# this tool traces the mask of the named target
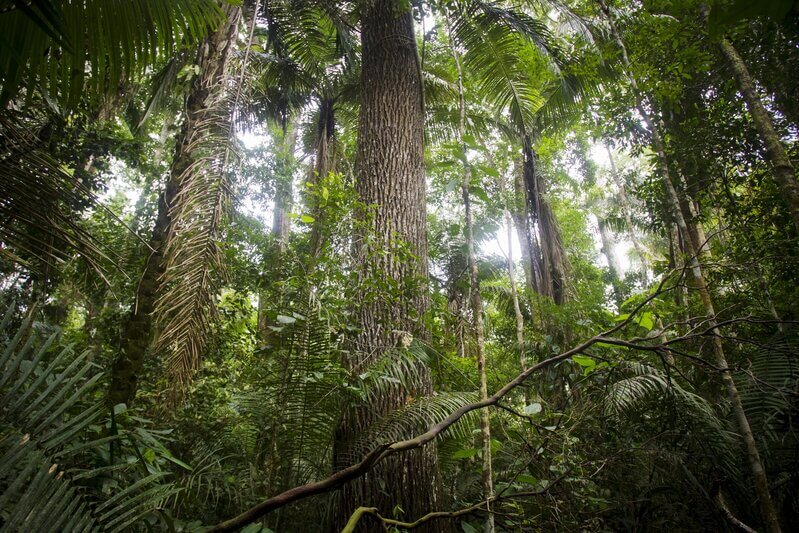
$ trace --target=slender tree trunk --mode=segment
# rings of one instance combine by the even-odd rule
[[[514,220],[520,246],[522,265],[527,285],[532,291],[539,292],[539,282],[537,273],[536,260],[533,255],[532,232],[527,206],[527,196],[524,188],[523,179],[523,165],[516,161],[514,164],[514,202],[512,213]]]
[[[474,240],[474,222],[470,198],[471,168],[466,154],[467,148],[463,140],[466,133],[466,113],[462,71],[460,57],[450,37],[450,46],[456,67],[458,83],[459,111],[458,141],[460,145],[463,168],[461,190],[465,214],[465,227],[469,276],[470,282],[473,325],[477,351],[477,367],[480,383],[479,390],[480,400],[488,399],[486,364],[485,326]],[[482,474],[483,496],[488,503],[494,495],[493,483],[490,421],[490,413],[488,408],[483,408],[481,412]],[[494,515],[487,502],[487,516],[484,529],[486,533],[493,533],[495,529]]]
[[[602,252],[605,257],[608,264],[608,268],[610,280],[617,306],[621,306],[623,299],[620,283],[620,274],[621,270],[615,250],[615,243],[605,220],[601,217],[597,217],[600,236],[602,244]]]
[[[158,199],[158,213],[149,244],[151,251],[138,284],[135,302],[125,327],[121,349],[112,367],[111,382],[108,399],[111,405],[122,403],[130,404],[135,399],[139,375],[152,339],[153,322],[152,317],[161,277],[164,271],[164,246],[170,227],[169,211],[178,193],[182,176],[194,161],[192,147],[198,122],[205,119],[210,93],[218,90],[226,70],[227,61],[241,13],[239,7],[225,6],[227,18],[217,30],[213,32],[201,43],[196,61],[201,73],[194,79],[186,101],[185,119],[178,138],[171,169],[164,190]]]
[[[632,218],[631,205],[626,194],[626,189],[620,175],[618,174],[612,151],[609,146],[605,145],[608,154],[612,180],[617,184],[619,198],[622,205],[622,209],[628,229],[629,236],[641,264],[644,278],[644,284],[648,285],[648,262],[643,248],[636,235],[635,229]]]
[[[718,45],[733,71],[755,127],[766,148],[767,158],[773,167],[774,177],[788,205],[797,232],[799,232],[799,184],[796,178],[796,171],[779,136],[774,127],[773,120],[765,108],[746,65],[730,41],[723,37]]]
[[[510,211],[506,209],[504,212],[505,223],[508,233],[507,245],[508,249],[507,255],[508,263],[508,272],[510,283],[516,327],[516,339],[519,356],[520,367],[522,371],[527,370],[528,364],[524,344],[524,318],[521,311],[515,275],[515,266],[513,254],[513,242],[512,235],[513,229]],[[527,394],[525,389],[525,406],[527,403]]]
[[[746,454],[759,502],[762,519],[769,533],[780,533],[781,529],[777,512],[770,494],[768,481],[750,425],[742,404],[740,396],[728,364],[719,332],[716,328],[716,314],[710,293],[698,257],[698,252],[693,245],[688,228],[680,206],[680,200],[671,177],[664,145],[657,126],[646,111],[643,104],[643,100],[635,79],[630,73],[630,64],[626,48],[612,16],[604,0],[598,0],[611,28],[612,33],[621,51],[623,60],[636,101],[636,106],[651,135],[654,148],[660,165],[668,203],[673,217],[683,237],[688,253],[687,267],[691,275],[707,316],[707,321],[712,333],[712,347],[716,365],[719,370],[731,404],[733,413],[746,449]]]
[[[291,227],[289,215],[292,209],[293,197],[293,185],[294,151],[296,146],[297,134],[296,128],[292,124],[288,124],[282,133],[280,152],[278,156],[275,197],[272,232],[276,239],[280,253],[284,252],[287,245]]]
[[[375,360],[392,347],[409,343],[412,337],[426,337],[424,320],[429,304],[427,284],[426,189],[424,169],[422,85],[410,5],[393,0],[372,0],[361,4],[361,28],[362,58],[360,93],[361,100],[356,161],[356,189],[366,212],[358,213],[363,230],[356,237],[356,257],[362,278],[358,314],[362,328],[344,364],[356,372]],[[332,526],[339,531],[357,506],[366,505],[377,507],[384,516],[391,516],[395,506],[401,507],[408,518],[421,516],[439,507],[440,486],[435,444],[389,458],[365,476],[349,483],[341,490]],[[337,432],[334,450],[334,468],[341,469],[359,458],[351,443],[385,415],[405,405],[409,399],[432,394],[432,381],[427,368],[421,368],[422,378],[408,387],[412,390],[397,386],[368,405],[347,410]],[[370,292],[368,280],[388,280],[403,291],[399,298],[387,298]]]
[[[320,104],[319,117],[316,134],[316,154],[310,182],[317,185],[321,184],[328,174],[333,171],[329,147],[334,142],[335,122],[335,100],[328,98],[323,98]],[[315,263],[320,256],[324,243],[325,210],[321,204],[319,196],[320,192],[316,190],[311,202],[310,211],[314,219],[312,226],[310,238],[311,262]]]

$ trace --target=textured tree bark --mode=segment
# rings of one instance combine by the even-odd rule
[[[799,184],[796,178],[796,171],[779,136],[776,131],[771,117],[765,108],[745,64],[730,41],[723,37],[719,44],[721,50],[732,69],[754,124],[766,149],[767,158],[773,167],[774,177],[788,205],[797,232],[799,232]]]
[[[688,256],[687,267],[693,279],[696,290],[705,309],[707,323],[714,333],[712,345],[714,357],[731,404],[733,413],[746,450],[746,455],[758,498],[762,520],[770,533],[780,533],[781,529],[777,512],[770,494],[768,481],[747,416],[744,410],[739,393],[728,364],[721,339],[716,328],[716,314],[712,300],[698,256],[699,250],[693,245],[689,229],[680,207],[680,200],[671,177],[665,147],[656,124],[650,117],[643,104],[643,99],[635,79],[630,70],[630,64],[626,48],[605,0],[598,0],[602,10],[609,23],[613,36],[622,53],[622,58],[636,102],[636,107],[649,131],[663,177],[663,182],[670,211],[682,235]]]
[[[361,102],[356,159],[357,193],[366,207],[358,215],[362,229],[356,237],[355,252],[359,270],[362,295],[357,312],[362,328],[344,364],[356,372],[399,343],[406,343],[410,336],[425,338],[424,317],[428,308],[427,280],[426,191],[424,168],[422,86],[410,5],[392,0],[372,0],[361,3],[362,66],[360,88]],[[339,532],[356,508],[366,505],[375,507],[390,515],[398,505],[406,516],[421,516],[438,507],[440,483],[435,446],[427,446],[404,455],[391,457],[368,474],[341,488],[331,527]],[[409,391],[398,386],[368,405],[348,410],[337,432],[334,450],[334,469],[341,470],[363,458],[350,446],[354,439],[363,435],[374,422],[409,402],[410,398],[432,394],[432,382],[428,369],[420,369],[423,376]],[[386,298],[371,291],[369,280],[387,281],[402,293],[399,298]]]
[[[193,82],[186,101],[184,121],[177,140],[174,157],[164,190],[158,199],[158,213],[149,244],[152,250],[138,284],[135,302],[123,334],[121,349],[112,367],[108,400],[111,405],[122,403],[130,404],[134,400],[138,386],[138,380],[153,334],[153,313],[161,276],[164,271],[164,246],[170,227],[169,210],[179,192],[181,177],[193,162],[192,148],[196,123],[204,118],[211,92],[218,90],[226,70],[227,61],[241,14],[240,8],[227,5],[224,9],[227,15],[225,22],[201,43],[196,61],[201,71]]]

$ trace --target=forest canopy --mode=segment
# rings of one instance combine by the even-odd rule
[[[0,0],[0,531],[322,532],[701,531],[797,531],[799,523],[799,3],[794,0],[319,0]]]

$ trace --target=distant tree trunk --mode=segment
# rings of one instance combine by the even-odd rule
[[[617,186],[619,199],[622,205],[622,209],[628,229],[628,234],[641,264],[644,278],[644,285],[648,284],[648,262],[643,248],[636,234],[632,218],[631,205],[626,194],[626,189],[620,175],[618,174],[612,151],[609,146],[605,145],[608,154],[611,172],[611,176]]]
[[[293,174],[295,162],[294,153],[296,147],[297,133],[296,127],[287,120],[281,130],[280,143],[277,152],[275,171],[275,189],[273,219],[271,234],[276,240],[277,263],[282,262],[283,255],[287,247],[291,229],[290,213],[292,208],[293,198]],[[262,290],[259,296],[257,324],[257,330],[261,341],[266,343],[269,335],[268,322],[266,314],[268,308],[266,304],[267,294]]]
[[[294,157],[297,135],[296,127],[288,123],[282,134],[280,151],[278,155],[275,197],[275,205],[273,219],[272,233],[278,244],[279,252],[285,252],[291,228],[289,214],[292,208],[293,198],[293,179]]]
[[[508,235],[507,244],[508,250],[507,254],[508,264],[508,272],[514,309],[514,314],[516,326],[516,339],[519,356],[520,367],[522,371],[527,370],[528,364],[525,351],[524,342],[524,318],[521,310],[515,276],[515,266],[513,254],[513,242],[512,235],[513,229],[510,211],[506,209],[504,212],[505,224],[507,228]],[[527,404],[527,388],[524,389],[525,404]]]
[[[538,280],[536,259],[533,253],[532,231],[528,211],[528,202],[523,180],[523,165],[516,161],[514,165],[514,198],[513,207],[511,213],[514,220],[520,246],[522,265],[525,278],[528,287],[535,292],[539,292],[540,281]]]
[[[375,208],[357,214],[369,233],[356,238],[356,254],[363,279],[363,295],[357,306],[362,330],[344,364],[356,372],[382,355],[387,348],[407,343],[410,336],[425,338],[426,333],[423,321],[429,305],[427,286],[426,189],[424,168],[422,84],[410,5],[393,0],[373,0],[361,4],[362,59],[360,93],[361,102],[356,160],[357,188],[361,203]],[[419,517],[438,507],[440,482],[435,445],[428,445],[421,449],[388,458],[365,476],[349,483],[340,491],[332,529],[339,531],[358,505],[376,506],[384,516],[391,516],[395,506],[401,507],[406,517]],[[334,450],[334,468],[341,469],[359,457],[350,444],[373,424],[413,398],[432,394],[432,382],[428,369],[420,369],[424,376],[408,390],[397,386],[369,405],[347,410],[337,432]],[[370,293],[365,281],[377,278],[395,282],[403,290],[400,299],[394,302]],[[398,239],[409,253],[396,253]],[[432,525],[428,531],[439,530]]]
[[[193,82],[186,101],[185,119],[178,137],[171,169],[164,190],[158,199],[158,213],[149,243],[151,252],[147,259],[144,270],[137,287],[136,299],[129,318],[126,323],[120,352],[113,365],[111,373],[111,384],[108,398],[111,405],[122,403],[130,404],[135,398],[139,375],[152,339],[152,317],[161,277],[164,271],[164,246],[170,227],[169,210],[178,194],[182,176],[195,160],[192,151],[197,123],[205,118],[210,94],[219,89],[226,71],[227,61],[241,14],[240,8],[226,5],[227,18],[217,30],[213,32],[201,43],[196,61],[200,70]]]
[[[680,200],[671,177],[665,147],[656,124],[650,117],[643,104],[643,99],[634,76],[630,74],[629,81],[636,100],[636,107],[652,137],[652,142],[660,165],[669,208],[680,231],[688,251],[687,267],[693,279],[696,290],[705,309],[707,324],[711,329],[713,354],[727,392],[740,433],[745,445],[746,454],[759,502],[762,519],[769,533],[780,533],[781,529],[777,512],[770,494],[768,481],[747,416],[744,410],[739,393],[728,364],[719,332],[716,328],[716,313],[703,271],[698,259],[698,251],[693,245],[688,227],[680,207]],[[624,68],[630,73],[630,64],[626,48],[605,0],[599,0],[599,4],[611,28],[612,33],[621,51]]]
[[[773,165],[774,178],[778,185],[790,210],[795,228],[799,233],[799,183],[797,182],[795,169],[779,136],[776,131],[771,117],[765,108],[756,89],[747,67],[730,41],[723,37],[718,45],[733,71],[755,127],[765,147],[768,160]]]
[[[471,294],[472,319],[477,351],[477,368],[480,382],[479,394],[481,401],[488,398],[486,366],[485,331],[483,305],[481,296],[474,240],[474,224],[472,206],[470,199],[471,169],[467,156],[467,148],[463,140],[466,133],[466,109],[460,56],[450,37],[450,45],[457,72],[459,105],[458,141],[461,147],[463,168],[461,191],[465,214],[465,226],[469,275]],[[481,410],[482,472],[483,496],[487,503],[494,496],[492,466],[490,419],[490,410],[486,407]],[[494,515],[490,510],[489,504],[485,503],[488,511],[484,529],[485,533],[494,533],[495,529]]]
[[[565,302],[566,258],[559,229],[551,208],[545,197],[544,181],[536,170],[535,155],[532,145],[532,138],[529,134],[521,136],[523,160],[521,176],[521,188],[526,200],[527,215],[531,233],[531,269],[536,282],[535,290],[540,294],[550,297],[559,305]]]
[[[319,118],[315,135],[315,143],[316,153],[310,182],[314,184],[320,184],[329,174],[335,170],[332,165],[332,159],[329,148],[334,141],[335,125],[335,100],[328,98],[323,98],[320,103]],[[314,219],[312,226],[310,238],[311,260],[314,264],[319,257],[324,243],[325,212],[320,204],[318,195],[321,193],[317,190],[312,198],[311,213]]]
[[[621,306],[623,299],[620,284],[620,274],[621,270],[615,250],[615,242],[608,227],[605,219],[600,216],[597,217],[599,230],[602,246],[602,252],[605,257],[608,264],[608,269],[610,280],[617,306]]]

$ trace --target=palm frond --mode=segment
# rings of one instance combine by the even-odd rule
[[[178,0],[167,2],[152,0],[71,2],[64,0],[37,0],[33,2],[14,2],[14,8],[0,12],[0,107],[5,108],[24,85],[30,91],[39,87],[67,107],[73,107],[84,93],[97,97],[116,91],[125,80],[139,76],[160,57],[169,57],[180,44],[196,43],[222,20],[220,7],[215,0]]]
[[[530,49],[530,41],[520,32],[533,31],[541,26],[538,22],[521,15],[517,17],[509,12],[488,4],[481,4],[481,8],[466,16],[457,17],[453,22],[453,37],[456,45],[464,49],[463,60],[465,68],[473,79],[480,97],[500,109],[508,109],[511,120],[520,131],[528,131],[534,121],[536,110],[543,104],[543,100],[532,77],[535,69],[535,52]]]
[[[76,355],[70,347],[53,351],[59,333],[55,332],[41,343],[31,324],[31,316],[14,332],[8,334],[14,307],[9,307],[0,326],[0,332],[7,335],[0,361],[0,394],[2,401],[0,412],[0,513],[3,517],[2,531],[124,531],[160,505],[176,488],[162,483],[163,473],[152,474],[129,484],[108,499],[86,490],[86,480],[109,473],[109,468],[85,469],[86,456],[117,437],[91,438],[90,426],[97,423],[105,412],[105,405],[87,400],[103,375],[94,371],[89,352]]]
[[[178,173],[175,193],[169,206],[169,229],[163,251],[164,262],[159,296],[155,302],[156,336],[153,348],[166,354],[167,366],[173,378],[173,393],[184,394],[193,375],[197,372],[215,320],[219,280],[225,276],[220,249],[222,222],[228,207],[231,188],[229,183],[228,166],[232,151],[232,115],[241,87],[229,89],[228,58],[240,17],[239,8],[227,7],[227,22],[201,46],[199,62],[200,73],[194,82],[188,99],[190,103],[179,154],[173,162],[172,176]]]
[[[676,412],[681,413],[690,424],[694,441],[699,448],[709,448],[707,455],[732,477],[740,479],[740,457],[737,451],[738,437],[728,429],[724,421],[709,402],[697,394],[688,390],[653,367],[642,363],[628,362],[623,367],[628,376],[610,384],[605,397],[605,412],[622,420],[628,420],[626,416],[636,411],[640,412],[656,409],[666,409],[668,402],[676,402]]]
[[[46,145],[35,136],[35,121],[7,114],[0,118],[0,211],[2,218],[0,225],[0,240],[17,251],[13,257],[35,271],[42,266],[62,263],[75,253],[80,254],[94,270],[102,275],[110,264],[116,264],[118,258],[95,237],[82,228],[76,216],[77,205],[93,205],[106,214],[111,214],[73,172],[65,168],[46,151]]]

